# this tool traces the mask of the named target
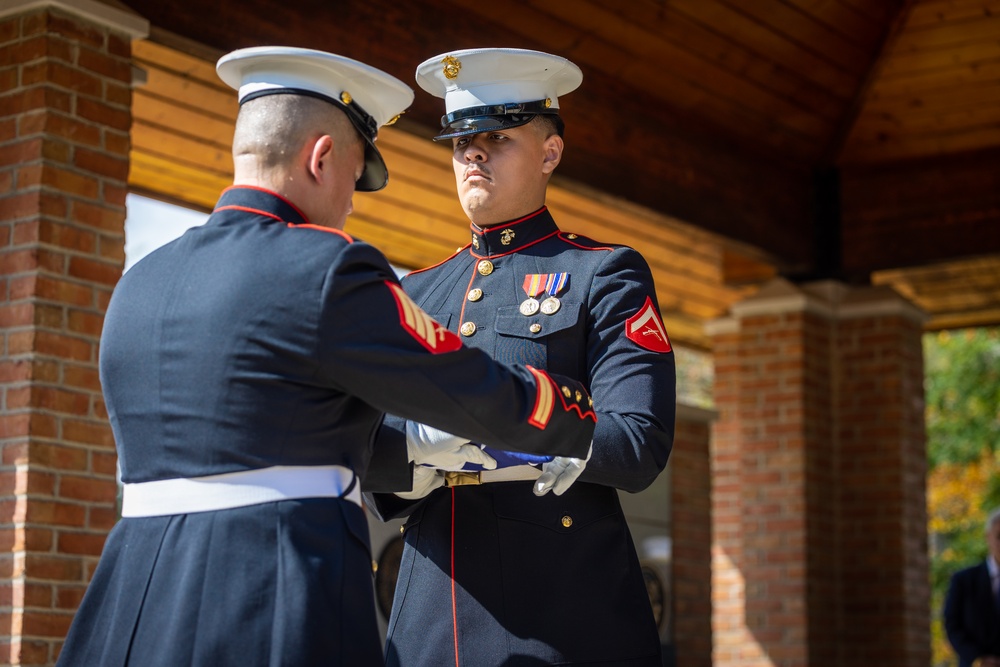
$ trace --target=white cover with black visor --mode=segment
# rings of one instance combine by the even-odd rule
[[[446,112],[441,121],[443,130],[436,136],[436,140],[515,127],[525,124],[538,114],[552,115],[561,129],[558,98],[576,89],[582,82],[582,71],[566,58],[538,51],[509,48],[476,48],[440,54],[423,62],[416,70],[416,82],[427,92],[445,100]]]
[[[365,142],[365,170],[356,185],[356,191],[376,191],[385,187],[388,177],[386,165],[375,145],[378,129],[395,121],[412,103],[414,94],[408,85],[381,70],[343,56],[316,50],[281,46],[262,46],[236,50],[220,58],[216,67],[218,75],[226,84],[239,91],[240,104],[264,95],[279,94],[297,94],[315,97],[329,102],[344,111]]]

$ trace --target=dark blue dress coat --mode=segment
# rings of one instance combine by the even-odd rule
[[[537,388],[547,381],[526,369],[505,369],[434,324],[409,303],[382,254],[338,231],[312,226],[294,206],[274,194],[254,188],[227,189],[208,222],[148,255],[122,276],[110,302],[101,343],[99,371],[125,483],[201,476],[279,466],[346,466],[364,478],[372,452],[372,439],[386,410],[452,430],[470,431],[499,445],[534,451],[555,445],[571,456],[585,453],[595,426],[585,407],[558,400],[549,415],[536,411]],[[59,658],[62,666],[212,667],[382,665],[382,654],[374,610],[369,536],[361,507],[339,498],[312,498],[169,516],[122,519],[113,529]],[[409,488],[410,470],[404,448],[379,452],[396,465],[400,487],[383,471],[381,482],[397,490]]]
[[[944,626],[950,643],[958,655],[960,667],[970,667],[975,658],[987,655],[1000,656],[1000,611],[993,593],[987,564],[983,562],[976,566],[961,570],[952,576],[943,611]]]
[[[387,665],[405,667],[455,665],[462,667],[561,665],[660,666],[660,642],[637,557],[616,490],[636,492],[646,488],[665,467],[672,444],[675,414],[675,360],[659,315],[652,277],[645,260],[631,248],[606,244],[560,231],[545,208],[525,218],[482,231],[473,225],[473,243],[439,265],[406,276],[402,285],[418,304],[454,332],[470,321],[476,328],[464,341],[490,353],[496,360],[524,363],[586,381],[598,416],[591,460],[579,481],[562,496],[534,497],[528,480],[439,489],[416,504],[379,494],[365,498],[383,518],[407,515],[405,543],[387,635]],[[556,290],[562,273],[568,274],[555,313],[522,314],[519,306],[533,290],[531,276],[540,275]],[[388,417],[379,435],[384,440],[400,439],[401,420]],[[478,268],[484,258],[493,268],[486,276]]]

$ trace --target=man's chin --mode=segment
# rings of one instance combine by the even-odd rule
[[[489,197],[482,193],[474,193],[462,198],[462,206],[466,213],[470,218],[474,218],[476,213],[482,213],[489,210]]]

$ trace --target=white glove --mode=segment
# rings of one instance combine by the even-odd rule
[[[579,478],[585,468],[592,454],[592,442],[585,459],[558,456],[542,465],[542,473],[534,483],[533,491],[536,496],[543,496],[551,490],[559,497]]]
[[[398,492],[394,494],[398,497],[407,500],[417,500],[424,497],[436,489],[444,485],[444,476],[434,469],[425,467],[416,464],[414,467],[412,490],[408,492]]]
[[[461,470],[466,463],[480,464],[486,469],[496,469],[496,461],[479,446],[468,441],[468,440],[417,422],[406,421],[406,437],[409,459],[418,465],[425,465],[437,469],[454,471]]]

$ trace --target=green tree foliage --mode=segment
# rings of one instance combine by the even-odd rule
[[[1000,506],[1000,329],[973,329],[929,334],[924,337],[926,418],[929,471],[928,486],[928,506],[931,559],[933,665],[957,665],[941,626],[941,609],[951,575],[959,569],[975,564],[985,558],[984,523],[989,510]]]
[[[932,469],[942,463],[968,464],[978,460],[984,448],[994,453],[1000,446],[1000,329],[970,329],[956,332],[939,332],[925,336],[926,413],[929,463]]]

